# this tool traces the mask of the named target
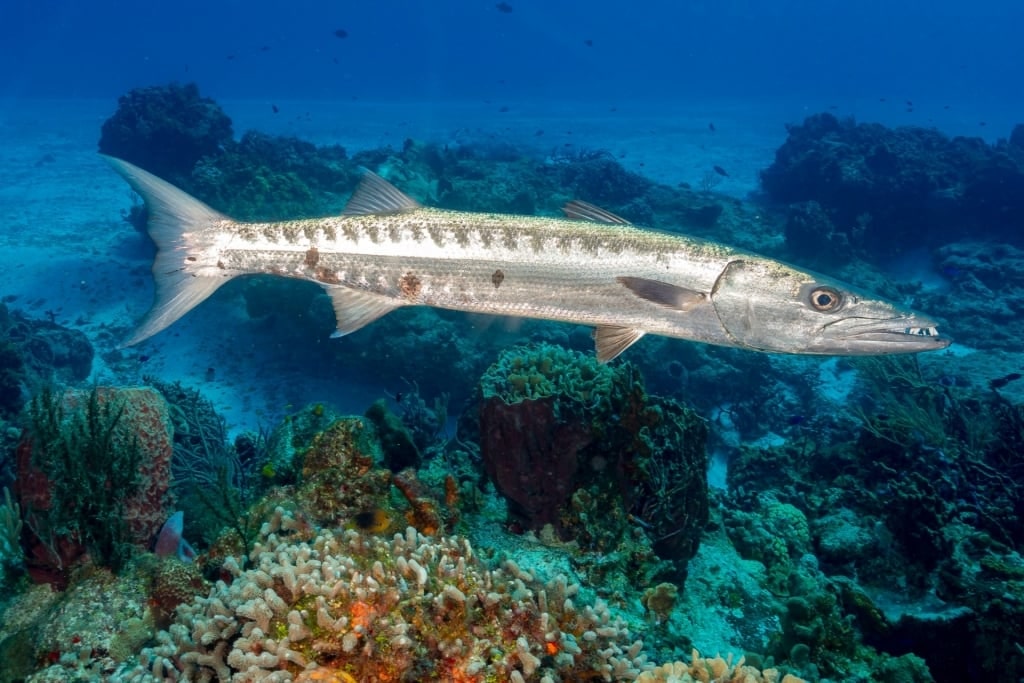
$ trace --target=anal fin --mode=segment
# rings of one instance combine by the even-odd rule
[[[336,330],[331,336],[335,338],[350,334],[371,323],[402,305],[389,297],[346,287],[334,285],[325,287],[331,299],[336,319]]]
[[[622,353],[644,335],[645,331],[629,327],[617,326],[600,326],[595,329],[593,334],[595,341],[597,360],[601,363],[609,362]]]

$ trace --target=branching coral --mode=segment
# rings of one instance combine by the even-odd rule
[[[509,560],[496,569],[483,565],[465,538],[428,538],[411,528],[389,540],[365,536],[354,531],[323,532],[307,543],[288,540],[289,517],[279,509],[251,556],[254,568],[243,572],[238,561],[230,560],[223,567],[233,575],[230,584],[219,581],[209,596],[179,608],[176,623],[156,637],[159,644],[143,652],[144,668],[135,669],[132,680],[247,681],[335,680],[383,681],[424,680],[479,682],[494,680],[526,681],[633,680],[646,665],[641,645],[603,603],[578,607],[573,603],[578,588],[559,576],[547,582]]]

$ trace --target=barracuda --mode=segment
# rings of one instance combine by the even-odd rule
[[[585,202],[569,202],[562,218],[459,212],[424,207],[378,176],[368,172],[341,216],[276,222],[239,222],[221,214],[163,180],[123,160],[106,158],[144,200],[149,212],[148,231],[156,244],[154,304],[125,346],[135,345],[167,328],[230,279],[242,275],[267,274],[313,281],[323,286],[333,302],[339,337],[356,331],[398,307],[420,305],[479,313],[544,319],[593,326],[598,360],[610,361],[647,333],[765,352],[830,355],[877,355],[935,350],[949,346],[930,319],[827,278],[721,244],[641,228]]]

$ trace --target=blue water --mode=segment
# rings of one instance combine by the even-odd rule
[[[193,82],[231,117],[236,141],[248,129],[379,154],[373,167],[420,201],[441,204],[440,180],[476,180],[451,159],[438,174],[414,155],[432,142],[451,154],[519,154],[536,162],[532,178],[595,150],[663,187],[609,210],[642,212],[661,200],[657,227],[674,231],[695,205],[720,207],[724,218],[684,229],[834,276],[935,317],[956,343],[948,350],[922,354],[897,371],[837,358],[779,356],[646,336],[621,357],[642,371],[648,392],[691,405],[707,425],[713,517],[670,625],[656,628],[640,604],[646,586],[638,569],[621,588],[582,584],[618,608],[658,662],[689,658],[689,642],[706,651],[760,652],[810,680],[855,679],[835,663],[849,623],[870,651],[858,664],[877,656],[923,656],[933,680],[993,680],[991,658],[1024,681],[1023,651],[1006,637],[1024,622],[1024,369],[1024,220],[1024,140],[1006,142],[1024,116],[1024,3],[1015,1],[727,0],[624,2],[564,0],[220,0],[0,0],[0,261],[6,280],[0,296],[13,312],[81,332],[97,350],[91,372],[68,385],[134,385],[148,375],[198,388],[224,419],[228,436],[286,424],[310,405],[355,415],[384,395],[397,413],[421,398],[440,412],[432,475],[461,460],[463,484],[486,480],[470,422],[479,419],[481,370],[513,344],[544,340],[592,355],[588,329],[405,308],[341,340],[329,340],[331,308],[318,290],[318,307],[250,315],[237,280],[157,336],[129,350],[117,346],[150,305],[152,244],[120,218],[133,201],[130,191],[96,154],[101,126],[129,90]],[[813,143],[840,159],[803,177],[808,193],[790,178],[788,199],[772,195],[762,176],[797,125],[814,116],[820,127],[848,127]],[[550,550],[517,534],[493,485],[466,513],[458,531],[523,562]],[[33,631],[39,668],[57,652],[65,669],[97,672],[114,626],[100,619],[80,652]],[[23,423],[0,412],[0,489],[12,485],[22,468],[14,458]],[[811,621],[793,631],[787,599],[805,596],[835,632]],[[874,632],[851,585],[864,592],[890,620],[891,631]],[[3,654],[3,611],[28,583],[7,584],[0,570],[0,660]],[[878,183],[859,195],[858,173],[891,179],[891,206]],[[881,124],[858,132],[874,141],[850,156],[853,121]],[[828,219],[789,233],[788,219],[799,212]],[[627,517],[638,536],[654,527],[633,509]],[[962,662],[952,661],[941,644],[963,640]],[[550,214],[568,187],[535,203]],[[914,146],[932,129],[941,134],[935,148]],[[609,465],[603,455],[580,465],[598,471]],[[323,192],[340,209],[348,190]],[[548,563],[568,572],[570,550]],[[837,194],[822,178],[842,177]],[[512,171],[492,184],[515,183]]]
[[[506,13],[489,0],[418,2],[391,0],[359,3],[299,0],[287,3],[230,1],[90,2],[7,0],[0,7],[0,96],[114,97],[133,87],[175,80],[195,80],[214,98],[276,97],[344,99],[500,98],[618,101],[634,98],[657,101],[688,101],[701,96],[759,97],[812,96],[846,100],[883,97],[896,101],[925,99],[957,104],[981,101],[994,108],[1020,102],[1019,77],[1024,51],[1018,28],[1024,23],[1024,5],[1008,0],[973,3],[915,0],[810,3],[803,0],[673,2],[658,0],[630,6],[609,2],[517,0]]]

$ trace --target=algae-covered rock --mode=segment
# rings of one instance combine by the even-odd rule
[[[329,524],[343,522],[353,519],[362,512],[386,507],[391,483],[391,471],[375,466],[382,461],[380,444],[372,424],[360,417],[344,417],[336,420],[313,438],[311,444],[302,457],[302,482],[297,492],[297,498],[302,509],[318,523]]]
[[[638,370],[629,363],[601,365],[591,356],[545,343],[506,350],[481,378],[480,439],[482,460],[488,476],[506,500],[512,526],[555,533],[563,541],[572,540],[584,549],[601,554],[609,563],[630,567],[629,572],[647,579],[665,575],[665,567],[655,568],[659,558],[675,564],[666,576],[675,580],[685,575],[685,563],[696,551],[708,513],[705,442],[707,430],[702,420],[680,403],[646,395]]]

